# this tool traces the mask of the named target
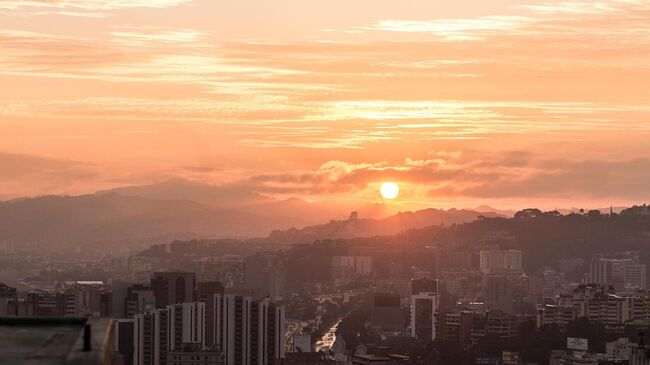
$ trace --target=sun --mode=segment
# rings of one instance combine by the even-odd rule
[[[381,185],[380,192],[383,198],[391,200],[396,198],[399,194],[399,187],[396,183],[390,182],[386,182]]]

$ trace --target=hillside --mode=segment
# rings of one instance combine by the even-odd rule
[[[352,217],[347,220],[333,220],[325,224],[309,226],[302,229],[277,230],[270,233],[269,240],[276,243],[309,243],[321,239],[334,239],[390,235],[416,228],[431,226],[440,226],[471,222],[481,216],[488,217],[499,217],[497,213],[480,212],[462,209],[453,209],[445,210],[432,208],[411,212],[401,212],[395,215],[381,219],[356,219]]]
[[[156,200],[110,193],[98,195],[68,196],[49,196],[0,202],[0,240],[13,240],[21,247],[39,248],[44,250],[71,247],[99,242],[112,242],[168,236],[181,233],[195,237],[242,237],[265,236],[272,230],[292,226],[294,221],[280,217],[271,218],[231,209],[222,209],[182,200]]]

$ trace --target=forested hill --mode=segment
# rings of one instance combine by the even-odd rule
[[[518,212],[513,218],[490,218],[482,217],[473,222],[449,226],[443,229],[433,227],[411,230],[402,234],[401,241],[441,244],[451,243],[460,244],[477,241],[496,234],[507,235],[514,239],[507,242],[508,247],[524,250],[524,263],[528,268],[533,269],[565,257],[588,257],[595,253],[617,252],[631,250],[641,250],[643,256],[648,256],[650,252],[647,248],[650,244],[650,214],[648,214],[648,206],[644,205],[623,210],[620,214],[604,214],[596,210],[586,212],[563,215],[556,211],[545,212],[535,209],[529,209]]]

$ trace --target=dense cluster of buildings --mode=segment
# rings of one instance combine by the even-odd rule
[[[110,287],[101,282],[67,282],[61,292],[45,293],[30,292],[20,296],[16,289],[0,284],[0,316],[40,317],[114,317],[114,355],[116,364],[141,365],[269,365],[285,357],[285,308],[269,298],[226,293],[220,282],[197,282],[195,273],[179,272],[158,272],[153,274],[149,285],[115,283]]]
[[[21,293],[6,285],[0,285],[0,316],[39,317],[114,317],[114,357],[117,364],[140,365],[203,365],[332,364],[337,361],[347,364],[402,364],[410,361],[400,350],[383,348],[383,342],[414,343],[423,348],[432,342],[468,350],[487,340],[502,340],[507,343],[517,338],[523,323],[536,323],[538,328],[551,325],[565,330],[572,321],[582,318],[604,324],[607,329],[620,333],[625,326],[650,327],[650,292],[646,291],[646,268],[636,251],[590,258],[563,258],[554,267],[543,267],[532,275],[524,271],[524,256],[507,233],[497,232],[472,246],[420,247],[414,252],[401,252],[396,248],[366,246],[346,247],[333,242],[304,247],[291,259],[281,252],[238,255],[189,255],[178,261],[181,270],[169,272],[163,270],[170,262],[141,256],[129,258],[127,275],[112,278],[108,284],[102,281],[55,281],[52,290],[33,290]],[[361,306],[368,309],[369,316],[351,348],[321,344],[329,327],[335,332],[337,324]],[[551,361],[558,364],[589,363],[599,364],[614,356],[561,349],[553,353]],[[634,344],[630,343],[615,350],[625,353],[617,358],[632,357]],[[501,363],[518,363],[517,353],[504,353]],[[314,264],[312,272],[304,273],[303,259]],[[489,361],[493,361],[479,356],[476,361]]]
[[[235,365],[252,364],[263,365],[274,364],[275,360],[284,357],[284,329],[285,317],[284,308],[269,298],[262,299],[235,294],[226,294],[222,285],[217,282],[196,283],[194,273],[161,272],[154,274],[149,288],[141,286],[131,286],[119,291],[122,295],[115,297],[116,306],[124,309],[124,319],[115,314],[117,331],[116,350],[125,360],[125,364],[143,365],[166,364],[172,365],[199,364],[216,364]],[[134,307],[138,308],[132,318],[127,317]]]
[[[615,330],[621,329],[626,325],[632,325],[640,327],[650,327],[650,293],[644,291],[617,295],[611,286],[589,285],[581,285],[569,294],[558,296],[555,303],[539,306],[537,313],[537,326],[550,325],[556,325],[564,328],[570,322],[579,318],[585,318],[590,321],[604,324],[609,329]]]

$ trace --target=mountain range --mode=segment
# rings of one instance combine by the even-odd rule
[[[315,239],[382,235],[425,226],[469,222],[481,215],[496,217],[497,213],[452,209],[448,210],[428,209],[391,215],[391,209],[382,204],[366,204],[357,210],[358,218],[340,220],[350,215],[350,206],[337,206],[332,203],[315,203],[297,199],[278,200],[243,190],[179,181],[173,181],[160,184],[123,188],[78,196],[48,196],[16,199],[0,203],[0,242],[10,240],[20,247],[44,250],[91,246],[99,250],[128,244],[140,240],[150,243],[164,243],[172,237],[192,238],[232,238],[265,237],[272,243],[292,243],[305,242]]]

